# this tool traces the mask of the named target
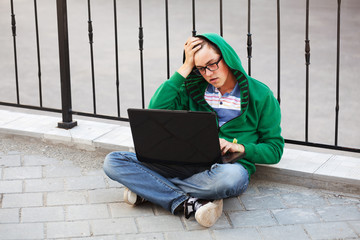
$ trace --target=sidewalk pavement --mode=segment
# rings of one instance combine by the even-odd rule
[[[71,130],[56,129],[58,118],[0,110],[0,239],[176,239],[287,239],[360,239],[360,194],[359,189],[360,173],[360,158],[349,157],[287,149],[280,164],[273,166],[259,166],[259,171],[252,179],[249,189],[239,197],[224,200],[224,213],[216,224],[208,229],[197,224],[194,218],[187,219],[181,214],[174,216],[155,205],[148,203],[134,208],[123,202],[123,193],[124,187],[106,177],[101,168],[102,156],[113,150],[133,150],[130,132],[128,126],[79,120],[79,126]],[[51,153],[58,148],[61,152]]]

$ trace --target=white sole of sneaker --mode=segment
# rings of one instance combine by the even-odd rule
[[[135,205],[135,204],[137,200],[137,194],[131,191],[127,188],[125,188],[124,193],[124,201],[127,203],[131,205]]]
[[[218,219],[222,214],[223,210],[223,201],[221,198],[220,200],[216,200],[208,203],[203,206],[195,212],[195,218],[197,222],[201,225],[205,227],[210,227],[214,225]]]

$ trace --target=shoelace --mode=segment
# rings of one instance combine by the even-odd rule
[[[186,201],[184,203],[184,214],[186,219],[190,218],[191,214],[197,211],[203,204],[201,204],[198,200],[200,199],[191,197]]]

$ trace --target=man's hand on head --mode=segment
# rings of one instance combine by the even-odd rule
[[[184,45],[185,59],[185,60],[184,64],[179,68],[178,73],[182,75],[185,78],[190,74],[193,69],[195,65],[194,60],[194,55],[200,48],[201,50],[201,45],[200,45],[203,41],[202,39],[194,37],[189,37]]]

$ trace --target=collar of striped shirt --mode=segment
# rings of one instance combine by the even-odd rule
[[[241,106],[240,89],[237,83],[234,88],[230,93],[225,93],[223,96],[218,89],[213,86],[214,85],[209,84],[205,92],[204,98],[210,106],[214,109],[217,114],[219,118],[219,124],[220,126],[232,119],[240,115],[241,111]]]

